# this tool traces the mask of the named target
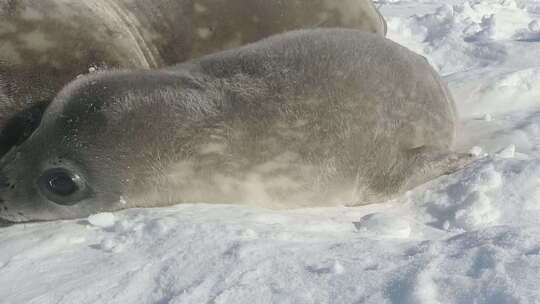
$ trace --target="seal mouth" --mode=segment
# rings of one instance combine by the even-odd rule
[[[0,218],[0,228],[5,227],[11,226],[17,223],[15,222],[14,222]]]
[[[51,220],[32,220],[16,222],[11,221],[0,217],[0,228],[10,227],[10,226],[22,224],[26,224],[39,223],[53,221]]]

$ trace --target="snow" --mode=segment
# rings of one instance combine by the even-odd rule
[[[135,209],[94,215],[86,219],[17,225],[0,229],[0,297],[2,303],[540,303],[540,149],[540,4],[535,0],[445,1],[413,0],[377,2],[388,22],[390,38],[424,55],[445,78],[456,100],[461,118],[458,149],[478,156],[479,160],[466,169],[430,182],[386,203],[350,208],[319,208],[285,211],[275,211],[246,206],[204,205],[182,205],[156,209]]]

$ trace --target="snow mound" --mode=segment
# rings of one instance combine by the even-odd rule
[[[418,219],[436,228],[457,232],[470,231],[491,226],[502,225],[509,225],[516,222],[523,224],[540,224],[540,178],[540,160],[522,160],[512,159],[497,156],[486,158],[478,161],[470,167],[458,173],[441,179],[432,185],[416,190],[408,197],[409,201],[414,201],[417,209],[415,213]]]
[[[530,67],[532,68],[517,69],[513,68],[509,70],[505,68],[493,69],[484,69],[480,70],[475,73],[457,73],[448,77],[449,85],[453,93],[455,99],[460,101],[459,108],[462,118],[475,118],[480,117],[488,108],[491,116],[495,117],[518,111],[527,111],[534,107],[539,109],[540,91],[540,67]]]
[[[520,8],[514,0],[499,0],[495,1],[470,1],[453,5],[446,4],[439,6],[435,12],[422,15],[415,15],[408,19],[399,18],[388,18],[389,36],[402,44],[407,45],[428,56],[442,74],[449,74],[459,71],[482,67],[503,61],[509,55],[503,42],[507,40],[522,39],[527,35],[537,35],[535,24],[526,9]]]

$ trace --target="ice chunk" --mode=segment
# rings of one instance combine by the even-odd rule
[[[104,228],[113,226],[115,223],[115,217],[112,213],[106,212],[104,213],[100,213],[89,216],[87,220],[91,225]]]

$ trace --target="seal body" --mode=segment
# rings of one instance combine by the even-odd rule
[[[49,102],[63,86],[80,74],[87,73],[89,68],[159,68],[217,51],[236,47],[278,33],[295,29],[317,27],[339,27],[354,28],[384,35],[386,24],[370,0],[302,0],[298,1],[280,0],[229,0],[225,1],[203,0],[111,0],[80,1],[75,0],[0,0],[0,79],[4,93],[10,97],[10,103],[0,103],[0,130],[10,123],[9,119],[26,114],[19,113],[28,109],[35,109],[37,103]],[[5,136],[0,141],[11,142]],[[10,148],[4,144],[3,150]]]
[[[455,134],[456,115],[453,102],[443,83],[424,58],[380,36],[356,30],[334,29],[316,29],[281,34],[243,47],[206,56],[161,70],[118,71],[102,72],[75,80],[59,93],[47,109],[40,125],[30,138],[6,155],[0,163],[4,188],[1,193],[0,217],[13,221],[81,217],[96,212],[143,206],[148,207],[184,203],[232,203],[256,205],[271,208],[352,205],[383,201],[428,180],[460,168],[470,161],[470,157],[451,152]]]

